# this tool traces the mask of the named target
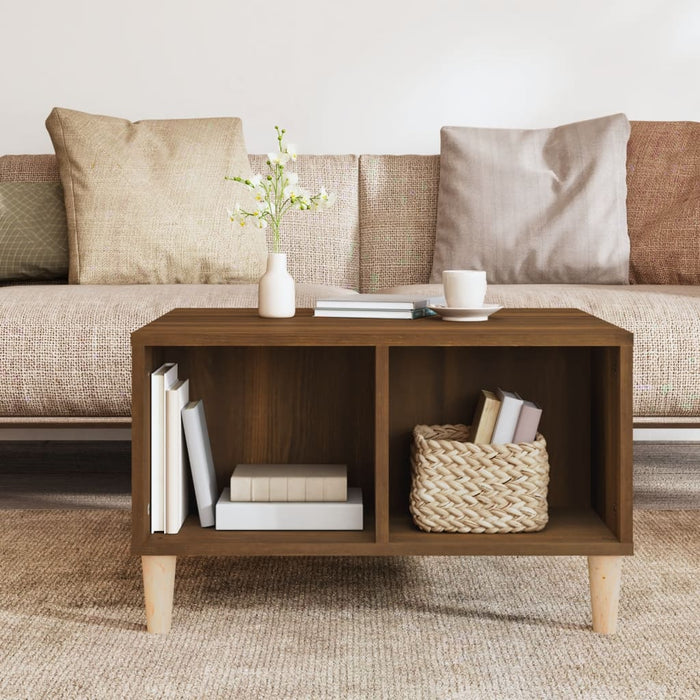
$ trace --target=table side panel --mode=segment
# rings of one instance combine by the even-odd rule
[[[375,461],[374,465],[375,473],[375,506],[376,540],[381,543],[387,542],[389,538],[389,409],[390,404],[389,385],[389,348],[379,344],[375,351],[376,372],[375,377]]]
[[[594,355],[595,400],[592,409],[594,478],[592,482],[592,499],[596,511],[621,541],[632,543],[632,503],[633,495],[632,472],[632,378],[631,374],[632,350],[630,346],[599,348]]]

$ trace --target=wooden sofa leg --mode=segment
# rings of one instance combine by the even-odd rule
[[[620,589],[622,556],[589,556],[588,561],[593,631],[603,634],[614,634],[617,628],[618,606]]]
[[[176,556],[142,556],[142,561],[147,629],[149,633],[163,634],[168,633],[171,627],[176,564]]]

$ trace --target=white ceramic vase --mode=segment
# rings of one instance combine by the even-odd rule
[[[287,260],[286,253],[268,253],[266,272],[260,280],[258,287],[258,306],[259,316],[267,318],[288,318],[295,316],[295,282],[287,270]]]

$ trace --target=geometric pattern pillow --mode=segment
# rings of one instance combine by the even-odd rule
[[[67,229],[62,186],[57,182],[0,182],[0,280],[46,280],[66,277],[68,269],[68,250]]]
[[[69,239],[69,279],[70,283],[109,284],[223,283],[257,281],[264,271],[267,250],[264,232],[251,226],[239,227],[229,221],[227,211],[238,200],[245,210],[254,203],[245,186],[225,180],[225,176],[251,177],[240,118],[146,120],[137,122],[57,108],[50,113],[46,124],[55,149],[64,191]]]

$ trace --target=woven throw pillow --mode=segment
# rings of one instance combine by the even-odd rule
[[[65,278],[68,270],[67,228],[62,186],[57,182],[0,182],[0,280],[45,280]]]
[[[626,219],[626,149],[630,127],[625,115],[620,114],[548,129],[534,130],[483,129],[460,127],[442,127],[436,241],[431,277],[431,282],[439,282],[444,269],[485,269],[489,283],[572,283],[623,284],[628,282],[629,260],[629,242]]]
[[[639,284],[700,284],[700,122],[633,122],[628,148],[628,187],[627,212],[631,247],[630,262],[630,281]]]
[[[220,283],[258,280],[263,271],[267,251],[263,231],[232,226],[226,211],[236,201],[246,202],[248,194],[242,186],[224,180],[225,175],[251,176],[240,118],[130,121],[57,108],[52,111],[46,122],[57,156],[65,197],[69,239],[69,281],[73,283],[108,284],[159,283]]]

